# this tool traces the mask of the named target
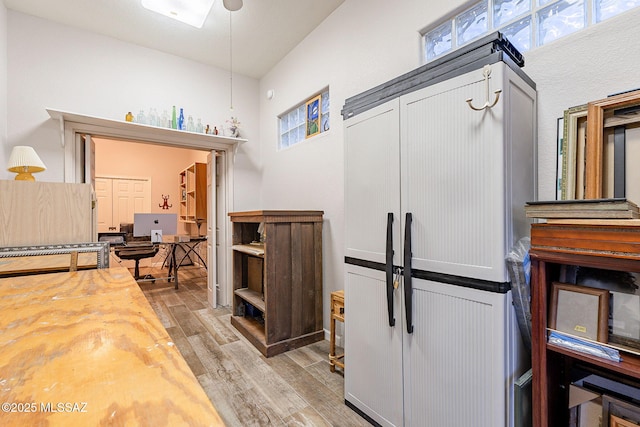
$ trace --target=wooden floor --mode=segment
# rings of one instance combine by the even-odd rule
[[[206,271],[195,267],[182,267],[180,271],[180,289],[175,290],[172,283],[162,280],[140,283],[140,287],[212,402],[228,426],[368,426],[368,422],[344,405],[344,377],[338,368],[334,374],[330,372],[328,360],[329,342],[323,341],[266,359],[243,337],[230,324],[230,310],[226,308],[211,309],[206,307]],[[156,270],[150,272],[159,277],[167,274]],[[141,269],[142,274],[147,273],[146,269]]]

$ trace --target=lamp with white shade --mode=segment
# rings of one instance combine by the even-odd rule
[[[8,171],[17,173],[15,180],[36,181],[32,173],[41,172],[47,169],[35,151],[32,146],[15,146],[12,150],[7,168]]]

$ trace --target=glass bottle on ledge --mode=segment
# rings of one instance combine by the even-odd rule
[[[147,124],[147,119],[143,110],[141,109],[137,116],[137,123],[142,124]]]
[[[185,121],[183,112],[183,108],[180,108],[180,111],[178,119],[178,130],[185,130]]]
[[[160,117],[159,126],[163,127],[164,128],[171,128],[171,124],[167,110],[165,109]]]
[[[148,120],[148,124],[152,126],[158,126],[158,116],[156,111],[155,108],[150,108],[150,110]]]

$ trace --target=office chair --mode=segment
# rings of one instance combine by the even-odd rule
[[[139,270],[139,263],[141,259],[150,258],[154,257],[158,253],[159,247],[152,244],[150,240],[135,238],[133,236],[133,224],[120,224],[120,232],[124,234],[125,241],[123,246],[115,249],[115,255],[124,260],[135,260],[134,277],[137,280],[151,279],[154,284],[155,281],[155,277],[149,274],[141,276]]]

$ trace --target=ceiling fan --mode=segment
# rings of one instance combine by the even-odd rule
[[[230,11],[236,11],[242,8],[243,4],[243,0],[223,0],[223,4],[225,8],[226,9]]]

